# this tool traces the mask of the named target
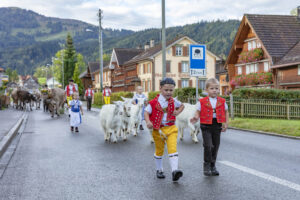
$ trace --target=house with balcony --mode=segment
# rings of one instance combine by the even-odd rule
[[[96,91],[100,91],[100,63],[98,62],[88,62],[88,66],[86,71],[81,74],[79,78],[81,79],[84,85],[85,89],[88,88],[89,85],[92,85],[92,88]],[[111,86],[110,69],[109,71],[108,65],[109,67],[109,63],[108,61],[104,61],[103,64],[103,87],[107,86],[105,85]]]
[[[300,53],[300,17],[299,13],[300,7],[298,7],[298,16],[280,15],[267,15],[245,14],[238,29],[225,65],[225,69],[228,70],[230,85],[233,89],[239,87],[259,87],[285,89],[300,89]]]
[[[136,67],[134,66],[125,66],[124,64],[131,59],[144,51],[143,49],[118,48],[114,48],[111,55],[111,59],[110,61],[109,68],[111,71],[111,88],[112,92],[129,91],[134,91],[136,86],[139,82],[138,77],[137,79]]]
[[[166,76],[174,79],[176,83],[176,88],[192,87],[196,87],[196,78],[190,76],[189,63],[189,45],[198,43],[186,36],[181,36],[166,42]],[[157,91],[159,90],[159,83],[162,78],[162,48],[161,43],[155,46],[151,46],[151,40],[150,42],[150,47],[146,46],[145,51],[139,54],[128,61],[124,64],[126,68],[132,68],[137,70],[137,76],[140,81],[141,85],[144,89],[144,92]],[[216,63],[220,58],[218,57],[208,50],[206,50],[206,59],[207,73],[206,77],[201,77],[198,83],[199,88],[204,89],[205,87],[205,81],[209,78],[215,77]]]

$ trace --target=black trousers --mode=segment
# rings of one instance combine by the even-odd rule
[[[87,110],[91,110],[92,99],[93,98],[88,96],[87,99]]]
[[[217,122],[217,119],[215,118],[214,117],[213,122],[211,125],[205,124],[201,124],[202,135],[203,139],[204,153],[204,162],[215,163],[217,158],[218,151],[220,143],[220,137],[222,128],[222,124]]]

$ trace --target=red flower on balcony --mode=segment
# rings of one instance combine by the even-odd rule
[[[253,73],[246,75],[240,75],[233,78],[230,83],[233,86],[244,86],[249,85],[247,86],[256,85],[267,84],[271,84],[273,83],[272,74],[271,72],[265,72],[261,73]]]
[[[263,52],[262,48],[258,48],[248,51],[243,52],[239,55],[238,59],[238,63],[245,63],[254,62],[262,59],[263,57]]]

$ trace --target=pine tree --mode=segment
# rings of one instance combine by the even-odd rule
[[[83,93],[83,85],[81,79],[79,77],[80,73],[79,69],[79,65],[77,64],[76,63],[74,72],[73,77],[74,83],[76,83],[78,87],[79,94],[82,95]]]
[[[64,85],[67,85],[69,81],[72,77],[73,76],[76,63],[76,52],[73,44],[73,40],[70,34],[67,35],[66,43],[65,48],[66,46],[64,57]]]

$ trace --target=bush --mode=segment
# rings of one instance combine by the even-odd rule
[[[154,92],[149,92],[148,95],[148,99],[149,101],[153,99],[159,94],[160,94],[160,91],[152,91]]]
[[[194,98],[196,95],[196,89],[192,87],[188,87],[184,88],[181,88],[175,89],[173,96],[173,97],[177,97],[177,99],[184,102],[188,102],[188,98]],[[149,92],[148,97],[149,100],[151,100],[155,98],[160,92],[158,91],[154,91],[156,92]],[[198,90],[199,97],[201,95],[202,91],[203,90],[199,89]]]
[[[121,96],[127,98],[131,98],[133,97],[133,93],[131,92],[120,92],[116,93],[112,93],[111,96],[111,103],[113,103],[113,101],[122,101],[122,100]],[[102,106],[104,104],[104,100],[102,94],[103,93],[97,92],[99,93],[95,93],[94,98],[94,104],[98,106]]]
[[[272,73],[270,72],[263,72],[261,73],[253,73],[245,75],[239,75],[233,78],[230,83],[233,86],[238,86],[253,85],[268,84],[272,84],[273,82],[272,77]]]
[[[283,101],[290,100],[296,100],[296,99],[300,100],[300,90],[296,91],[287,90],[271,89],[264,89],[246,88],[242,88],[240,89],[235,89],[233,92],[233,96],[240,98],[247,99],[266,99],[285,100]]]

